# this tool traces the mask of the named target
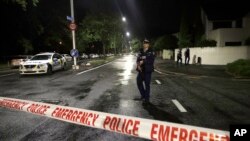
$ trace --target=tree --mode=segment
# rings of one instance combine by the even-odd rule
[[[187,4],[187,2],[186,0],[183,4],[181,14],[180,31],[178,36],[179,40],[178,43],[179,47],[188,47],[197,46],[200,42],[202,40],[202,36],[204,33],[204,28],[202,24],[201,17],[201,10],[200,5],[201,7],[201,2],[199,1],[192,1],[191,4]]]
[[[98,13],[100,14],[88,14],[81,22],[78,29],[77,34],[77,45],[80,50],[84,50],[89,43],[91,43],[101,41],[103,45],[103,54],[105,54],[106,50],[116,47],[117,43],[118,45],[120,41],[119,39],[121,34],[121,24],[118,17],[113,15],[112,16],[102,13]]]
[[[34,49],[27,51],[33,54],[44,51],[52,51],[65,52],[69,52],[71,48],[70,31],[67,26],[68,24],[65,17],[70,10],[68,5],[65,5],[70,1],[66,0],[55,1],[47,0],[43,0],[39,2],[39,5],[35,6],[31,5],[31,0],[24,1],[28,3],[23,11],[21,6],[17,4],[17,0],[13,2],[10,0],[0,1],[1,11],[2,9],[1,17],[6,21],[0,23],[0,27],[3,35],[5,35],[1,39],[0,45],[5,49],[4,55],[10,55],[26,53],[23,49],[23,45],[27,43],[26,40],[28,40]],[[4,30],[5,27],[8,27],[8,30]],[[55,8],[55,4],[57,7]]]
[[[154,42],[154,47],[156,51],[161,51],[163,49],[168,49],[172,50],[178,47],[177,43],[178,41],[178,40],[175,36],[171,35],[165,35],[163,36],[162,36],[156,39],[155,44]]]
[[[188,15],[188,11],[186,6],[186,4],[184,8],[183,6],[182,13],[182,14],[180,26],[180,31],[178,37],[179,41],[178,42],[179,47],[183,48],[184,47],[192,46],[191,39],[191,35],[189,33],[189,26]]]
[[[133,38],[135,39],[132,39],[131,43],[132,51],[134,52],[138,52],[141,46],[141,41],[137,38]]]
[[[200,1],[195,1],[193,5],[194,7],[194,17],[192,21],[193,30],[192,35],[193,33],[193,45],[195,46],[199,46],[197,45],[201,42],[202,38],[203,34],[204,36],[204,27],[202,23],[201,16],[201,5]]]
[[[30,54],[33,50],[33,46],[30,40],[23,38],[18,41],[18,42],[23,49],[25,54]]]
[[[28,0],[2,0],[7,3],[12,2],[19,4],[23,9],[24,10],[26,10],[27,6],[29,2]],[[37,5],[39,1],[40,0],[31,0],[31,1],[33,5],[33,6],[37,6]]]

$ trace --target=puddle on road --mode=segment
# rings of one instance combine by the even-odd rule
[[[177,117],[173,115],[172,115],[169,113],[156,107],[156,106],[151,103],[143,103],[142,105],[144,109],[148,111],[149,115],[153,116],[153,118],[157,120],[166,121],[178,123],[183,123],[183,121],[182,121]]]
[[[129,107],[133,108],[137,106],[136,104],[138,104],[133,101],[135,100],[126,100],[122,99],[124,100],[120,100],[120,107],[123,108],[129,108]]]
[[[75,98],[81,100],[83,99],[88,95],[86,94],[82,95],[80,95]]]
[[[63,83],[61,82],[52,82],[48,84],[48,86],[53,87],[58,87],[63,85]]]
[[[120,98],[119,96],[121,92],[120,87],[118,87],[116,86],[115,88],[111,89],[105,91],[101,97],[95,100],[96,105],[95,103],[92,107],[89,108],[92,110],[100,111],[103,112],[107,112],[113,109],[114,109],[118,108],[119,104]]]
[[[39,102],[51,104],[58,105],[62,103],[64,103],[60,100],[54,100],[42,99],[44,100],[40,100]]]
[[[67,96],[68,95],[74,96],[77,99],[81,100],[85,98],[92,89],[91,88],[97,80],[87,80],[89,81],[84,81],[76,85],[73,85],[70,87],[63,88],[63,90],[67,92]]]
[[[67,101],[57,100],[45,99],[41,99],[43,100],[37,101],[40,102],[50,104],[59,105],[64,106],[68,106],[69,105]]]
[[[47,90],[37,91],[39,92],[35,91],[37,92],[29,92],[24,95],[27,96],[33,96],[45,94],[49,92],[48,88]]]

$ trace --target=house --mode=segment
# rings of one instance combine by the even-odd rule
[[[220,10],[209,8],[211,9],[208,9],[202,8],[201,13],[201,17],[205,30],[205,38],[207,39],[211,39],[217,41],[217,45],[218,47],[231,46],[240,46],[244,45],[245,41],[249,36],[250,38],[250,13],[246,14],[248,13],[245,11],[240,12],[236,11],[239,9],[229,9],[231,10],[225,9],[220,9]]]

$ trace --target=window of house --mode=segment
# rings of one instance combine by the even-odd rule
[[[224,28],[232,28],[232,22],[230,21],[216,21],[218,22],[213,22],[213,29]]]
[[[241,46],[243,44],[240,42],[225,42],[225,46]]]
[[[236,28],[242,28],[242,19],[238,19],[237,21],[236,19]]]

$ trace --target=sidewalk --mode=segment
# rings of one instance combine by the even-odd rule
[[[226,70],[226,66],[214,65],[196,65],[192,64],[188,65],[183,64],[181,65],[177,65],[175,61],[171,60],[164,60],[160,58],[156,58],[155,63],[155,69],[162,72],[172,74],[179,74],[192,75],[203,76],[218,77],[229,78],[233,78],[224,70]]]

